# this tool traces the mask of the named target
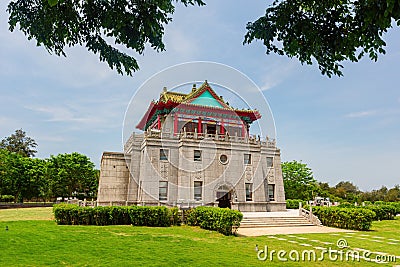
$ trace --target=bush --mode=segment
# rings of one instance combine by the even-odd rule
[[[181,218],[181,214],[179,213],[179,209],[176,207],[174,207],[169,209],[170,214],[171,224],[172,225],[180,226],[182,222]]]
[[[61,225],[121,225],[148,226],[161,226],[163,227],[178,224],[178,213],[176,208],[169,209],[163,206],[152,207],[148,206],[108,206],[91,208],[93,207],[81,207],[70,204],[60,204],[52,206],[56,222]]]
[[[300,202],[302,203],[302,207],[304,207],[307,203],[308,202],[298,199],[287,199],[286,202],[286,208],[289,209],[297,209],[299,208],[299,204]]]
[[[153,207],[149,206],[134,206],[129,208],[129,214],[131,219],[132,225],[142,226],[165,227],[171,225],[170,213],[167,207],[163,206],[157,206]]]
[[[10,195],[1,195],[0,198],[0,202],[13,202],[14,200],[14,196]]]
[[[367,209],[374,211],[375,215],[373,219],[374,220],[392,220],[396,214],[396,207],[389,205],[380,204],[378,205],[369,205],[362,208]]]
[[[232,210],[225,208],[207,207],[198,207],[189,211],[187,215],[187,221],[188,225],[199,226],[204,229],[212,230],[217,231],[225,235],[233,235],[232,231],[233,227],[239,227],[243,216],[241,212],[234,210]]]
[[[346,229],[357,230],[369,230],[371,226],[373,220],[376,215],[373,211],[363,208],[351,208],[329,207],[313,207],[313,214],[317,216],[320,220],[323,225],[328,226]]]
[[[387,205],[389,205],[395,208],[395,215],[400,214],[400,202],[387,202]]]
[[[338,207],[343,208],[354,208],[355,206],[355,205],[349,202],[343,202],[339,204]]]
[[[394,216],[398,214],[400,214],[400,202],[387,202],[381,201],[377,201],[372,205],[379,206],[384,206],[388,205],[394,207],[394,214],[395,212]]]

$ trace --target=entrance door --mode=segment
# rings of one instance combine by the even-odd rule
[[[218,207],[223,208],[231,208],[231,192],[223,192],[219,191],[218,193],[217,191],[217,195]]]

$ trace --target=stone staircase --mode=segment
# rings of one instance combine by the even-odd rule
[[[240,228],[252,228],[275,227],[295,227],[312,226],[314,225],[305,218],[301,216],[297,216],[271,217],[272,216],[266,217],[252,217],[254,216],[248,217],[244,216],[243,220],[241,221]]]

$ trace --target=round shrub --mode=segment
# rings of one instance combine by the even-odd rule
[[[225,235],[233,235],[232,231],[234,227],[239,227],[241,221],[243,217],[242,213],[238,211],[226,208],[208,207],[203,206],[190,210],[187,214],[187,221],[188,225],[199,226],[204,229],[212,230],[217,231]]]

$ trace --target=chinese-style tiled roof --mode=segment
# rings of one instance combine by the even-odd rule
[[[192,92],[186,96],[185,100],[182,102],[187,103],[189,103],[197,105],[214,107],[223,108],[231,110],[233,110],[233,108],[232,108],[225,103],[221,97],[217,95],[214,91],[209,85],[207,81],[206,81],[196,90],[192,90]]]
[[[192,91],[188,94],[176,92],[168,92],[165,87],[158,102],[152,101],[148,109],[136,128],[143,130],[146,130],[149,125],[154,122],[158,115],[168,114],[171,112],[183,112],[187,114],[192,114],[198,116],[213,116],[219,118],[234,117],[238,117],[249,124],[262,117],[257,110],[242,110],[233,108],[223,101],[222,97],[218,96],[210,86],[206,80],[199,88],[193,87]]]
[[[164,102],[168,102],[170,100],[174,102],[175,102],[179,103],[183,101],[187,95],[188,94],[176,92],[172,92],[164,91],[164,92],[160,94],[160,101]]]

